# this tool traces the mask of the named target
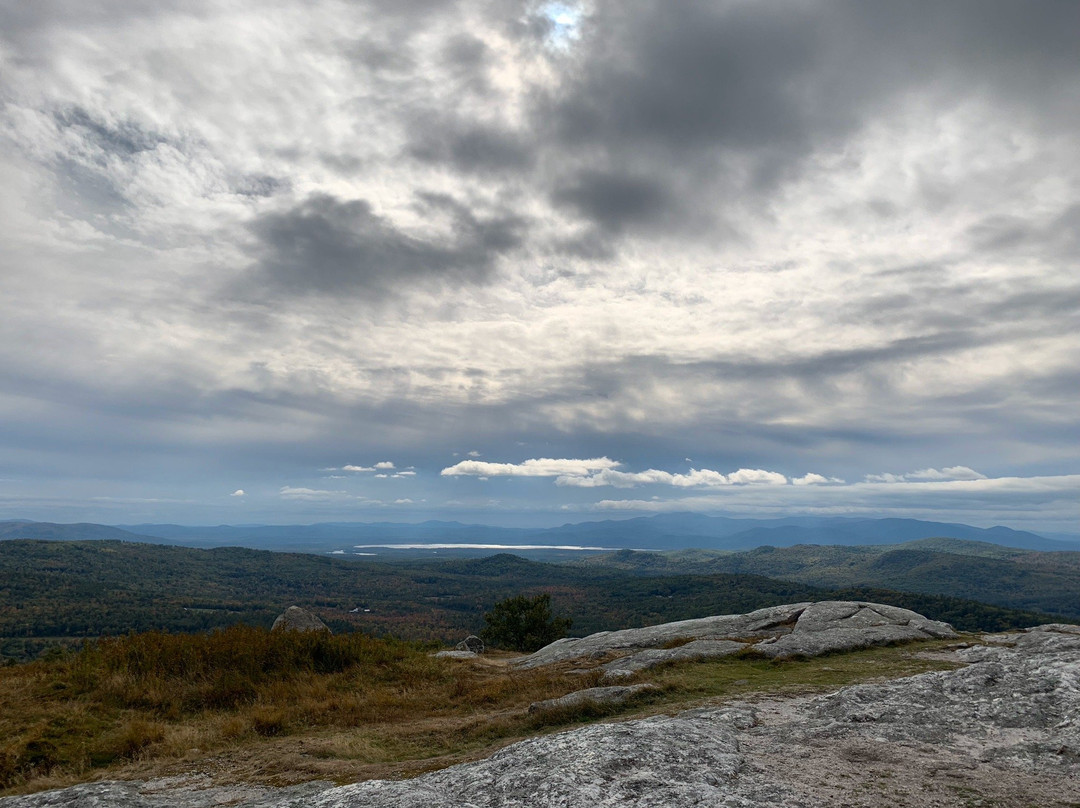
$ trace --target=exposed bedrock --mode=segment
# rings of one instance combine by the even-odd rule
[[[655,626],[594,634],[586,637],[560,640],[512,663],[516,667],[526,669],[577,658],[598,658],[617,653],[630,653],[603,666],[611,678],[617,678],[621,672],[643,670],[666,662],[727,655],[751,647],[757,652],[772,658],[819,655],[824,653],[920,639],[955,637],[955,632],[948,624],[928,619],[916,612],[882,604],[844,601],[823,601],[765,608],[747,614],[718,616],[667,623]],[[670,649],[663,646],[685,641],[684,645]],[[709,645],[708,642],[729,641],[723,645]]]
[[[811,603],[799,603],[761,609],[747,614],[715,616],[674,622],[640,628],[596,633],[583,638],[567,638],[559,640],[513,663],[515,667],[524,669],[582,657],[600,657],[617,651],[634,651],[659,648],[671,642],[689,639],[758,639],[776,636],[791,631],[798,618]]]
[[[569,708],[574,708],[589,705],[600,707],[622,705],[644,693],[660,691],[656,685],[645,683],[626,686],[593,687],[573,692],[562,697],[535,702],[530,705],[528,712],[533,713]]]

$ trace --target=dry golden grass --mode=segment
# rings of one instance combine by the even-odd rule
[[[402,777],[481,757],[510,742],[579,721],[679,709],[692,704],[759,693],[822,690],[876,677],[901,675],[949,666],[946,662],[916,657],[914,651],[942,645],[940,641],[783,663],[738,658],[675,666],[649,672],[647,679],[661,685],[661,693],[617,711],[578,710],[556,716],[529,716],[528,705],[595,684],[600,674],[569,674],[570,665],[516,672],[505,663],[513,655],[496,653],[474,660],[435,659],[421,646],[354,635],[342,636],[280,634],[242,628],[210,635],[136,635],[87,647],[79,654],[0,669],[0,794],[29,792],[99,778],[143,778],[200,771],[218,780],[287,784],[322,778],[344,783],[374,777]]]

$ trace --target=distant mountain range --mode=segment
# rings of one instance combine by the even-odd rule
[[[896,544],[930,538],[951,538],[1036,551],[1080,550],[1080,535],[1055,534],[1053,538],[1005,527],[979,528],[964,524],[893,518],[879,519],[823,517],[760,519],[716,517],[687,512],[626,519],[576,523],[550,528],[510,528],[439,521],[416,523],[323,523],[308,525],[246,525],[184,526],[169,524],[108,525],[87,524],[60,524],[24,521],[0,522],[0,539],[94,540],[107,539],[202,547],[238,546],[261,549],[320,553],[351,549],[354,545],[443,544],[488,544],[512,551],[515,546],[526,545],[600,547],[614,549],[674,550],[696,548],[738,552],[764,546],[826,545],[855,546]]]
[[[561,543],[575,542],[627,548],[633,546],[660,550],[694,548],[738,551],[763,546],[786,547],[802,544],[837,545],[867,545],[894,544],[926,538],[943,537],[979,541],[1030,550],[1080,550],[1080,535],[1075,542],[1056,541],[1033,533],[1000,526],[986,529],[962,524],[891,518],[875,519],[820,517],[804,517],[777,519],[746,519],[708,516],[688,513],[675,513],[617,521],[590,522],[553,528],[543,532],[550,537],[559,537]]]

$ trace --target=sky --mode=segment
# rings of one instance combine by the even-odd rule
[[[898,516],[1074,532],[1080,522],[1080,50],[1080,4],[1071,1],[913,0],[904,3],[728,0],[535,2],[508,0],[0,0],[0,517],[56,521],[217,523],[454,520],[537,525],[678,511],[748,515]]]

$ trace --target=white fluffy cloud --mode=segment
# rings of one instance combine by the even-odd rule
[[[845,482],[842,478],[828,477],[815,473],[808,473],[801,477],[792,478],[791,483],[798,486],[836,484],[842,484]]]
[[[378,471],[395,469],[395,464],[390,461],[379,461],[372,466],[354,465],[351,464],[341,467],[341,470],[349,472],[358,473]],[[336,468],[325,469],[329,471],[337,470]]]
[[[441,476],[463,476],[494,477],[502,476],[525,477],[584,477],[594,472],[615,468],[621,464],[606,457],[587,459],[559,459],[543,458],[529,459],[517,464],[505,463],[496,463],[472,460],[462,461],[441,471]]]
[[[762,469],[741,468],[729,473],[708,469],[692,469],[687,472],[673,472],[652,468],[637,472],[620,471],[622,463],[603,457],[586,460],[556,459],[541,458],[528,460],[516,464],[464,461],[442,470],[442,476],[474,476],[484,479],[501,476],[540,477],[554,477],[557,486],[569,488],[590,488],[605,487],[628,488],[649,485],[670,486],[680,488],[702,488],[753,485],[765,485],[780,486],[792,483],[800,485],[843,482],[837,478],[829,478],[812,473],[792,481],[781,473]]]
[[[621,472],[616,470],[606,469],[586,476],[561,476],[556,479],[556,485],[574,487],[592,487],[609,486],[623,488],[654,484],[686,488],[760,484],[781,485],[787,484],[787,478],[780,473],[757,469],[740,469],[729,474],[707,469],[692,469],[687,473],[673,473],[656,469],[650,469],[640,472]]]

